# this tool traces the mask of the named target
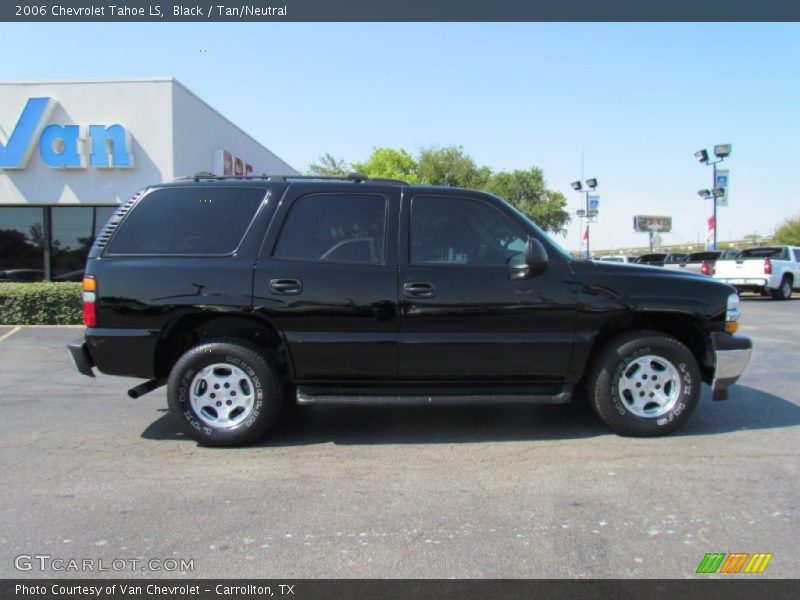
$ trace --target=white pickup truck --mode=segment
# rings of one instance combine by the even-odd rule
[[[800,289],[800,247],[786,246],[771,246],[745,249],[734,259],[716,261],[714,278],[733,285],[739,292],[750,291],[769,294],[775,299],[785,300],[791,297],[793,289]]]

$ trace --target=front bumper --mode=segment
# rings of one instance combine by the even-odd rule
[[[69,351],[75,367],[80,373],[91,377],[95,377],[93,370],[95,364],[88,351],[86,343],[82,340],[77,340],[67,344],[67,348]]]
[[[748,337],[719,333],[713,335],[715,366],[714,377],[712,383],[713,400],[724,400],[729,398],[728,390],[739,378],[745,370],[749,362],[752,349],[752,342]]]

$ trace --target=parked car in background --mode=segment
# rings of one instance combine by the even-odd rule
[[[636,263],[636,257],[627,255],[606,255],[600,257],[596,260],[603,262],[611,262],[627,264]]]
[[[42,281],[44,278],[44,271],[35,269],[8,269],[4,270],[0,270],[0,282],[29,282]]]
[[[655,266],[664,266],[664,259],[668,256],[664,253],[651,253],[639,256],[636,260],[636,264],[641,264]]]
[[[666,266],[673,265],[677,267],[680,263],[687,255],[686,253],[652,253],[639,256],[636,261],[639,264],[644,264],[654,266]]]
[[[683,269],[689,272],[693,272],[709,276],[714,274],[717,261],[736,258],[741,251],[732,247],[723,251],[713,250],[696,252],[688,254],[685,259],[673,267]]]
[[[679,268],[689,272],[710,276],[714,274],[714,266],[717,260],[723,253],[719,251],[703,251],[699,252],[690,253],[683,261],[676,265],[673,265],[673,268]]]
[[[81,282],[83,279],[85,271],[84,269],[68,272],[53,277],[53,281],[60,282]]]
[[[732,285],[740,292],[746,291],[767,294],[778,300],[786,300],[790,298],[794,289],[800,289],[800,247],[788,246],[772,246],[744,249],[736,258],[717,261],[714,277],[719,280]]]

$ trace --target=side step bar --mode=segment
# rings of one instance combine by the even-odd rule
[[[481,404],[563,404],[571,402],[574,385],[563,385],[552,393],[510,393],[494,394],[490,393],[480,394],[455,394],[439,393],[423,395],[417,394],[389,393],[370,394],[368,390],[354,390],[348,393],[337,390],[335,392],[317,388],[301,386],[297,387],[297,404],[302,405],[392,405],[400,406],[413,405],[458,405]]]

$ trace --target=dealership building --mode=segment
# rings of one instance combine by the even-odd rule
[[[94,237],[117,206],[145,186],[205,171],[221,175],[293,175],[297,171],[173,78],[144,78],[138,79],[0,82],[0,279],[25,280],[74,278],[82,268]]]

